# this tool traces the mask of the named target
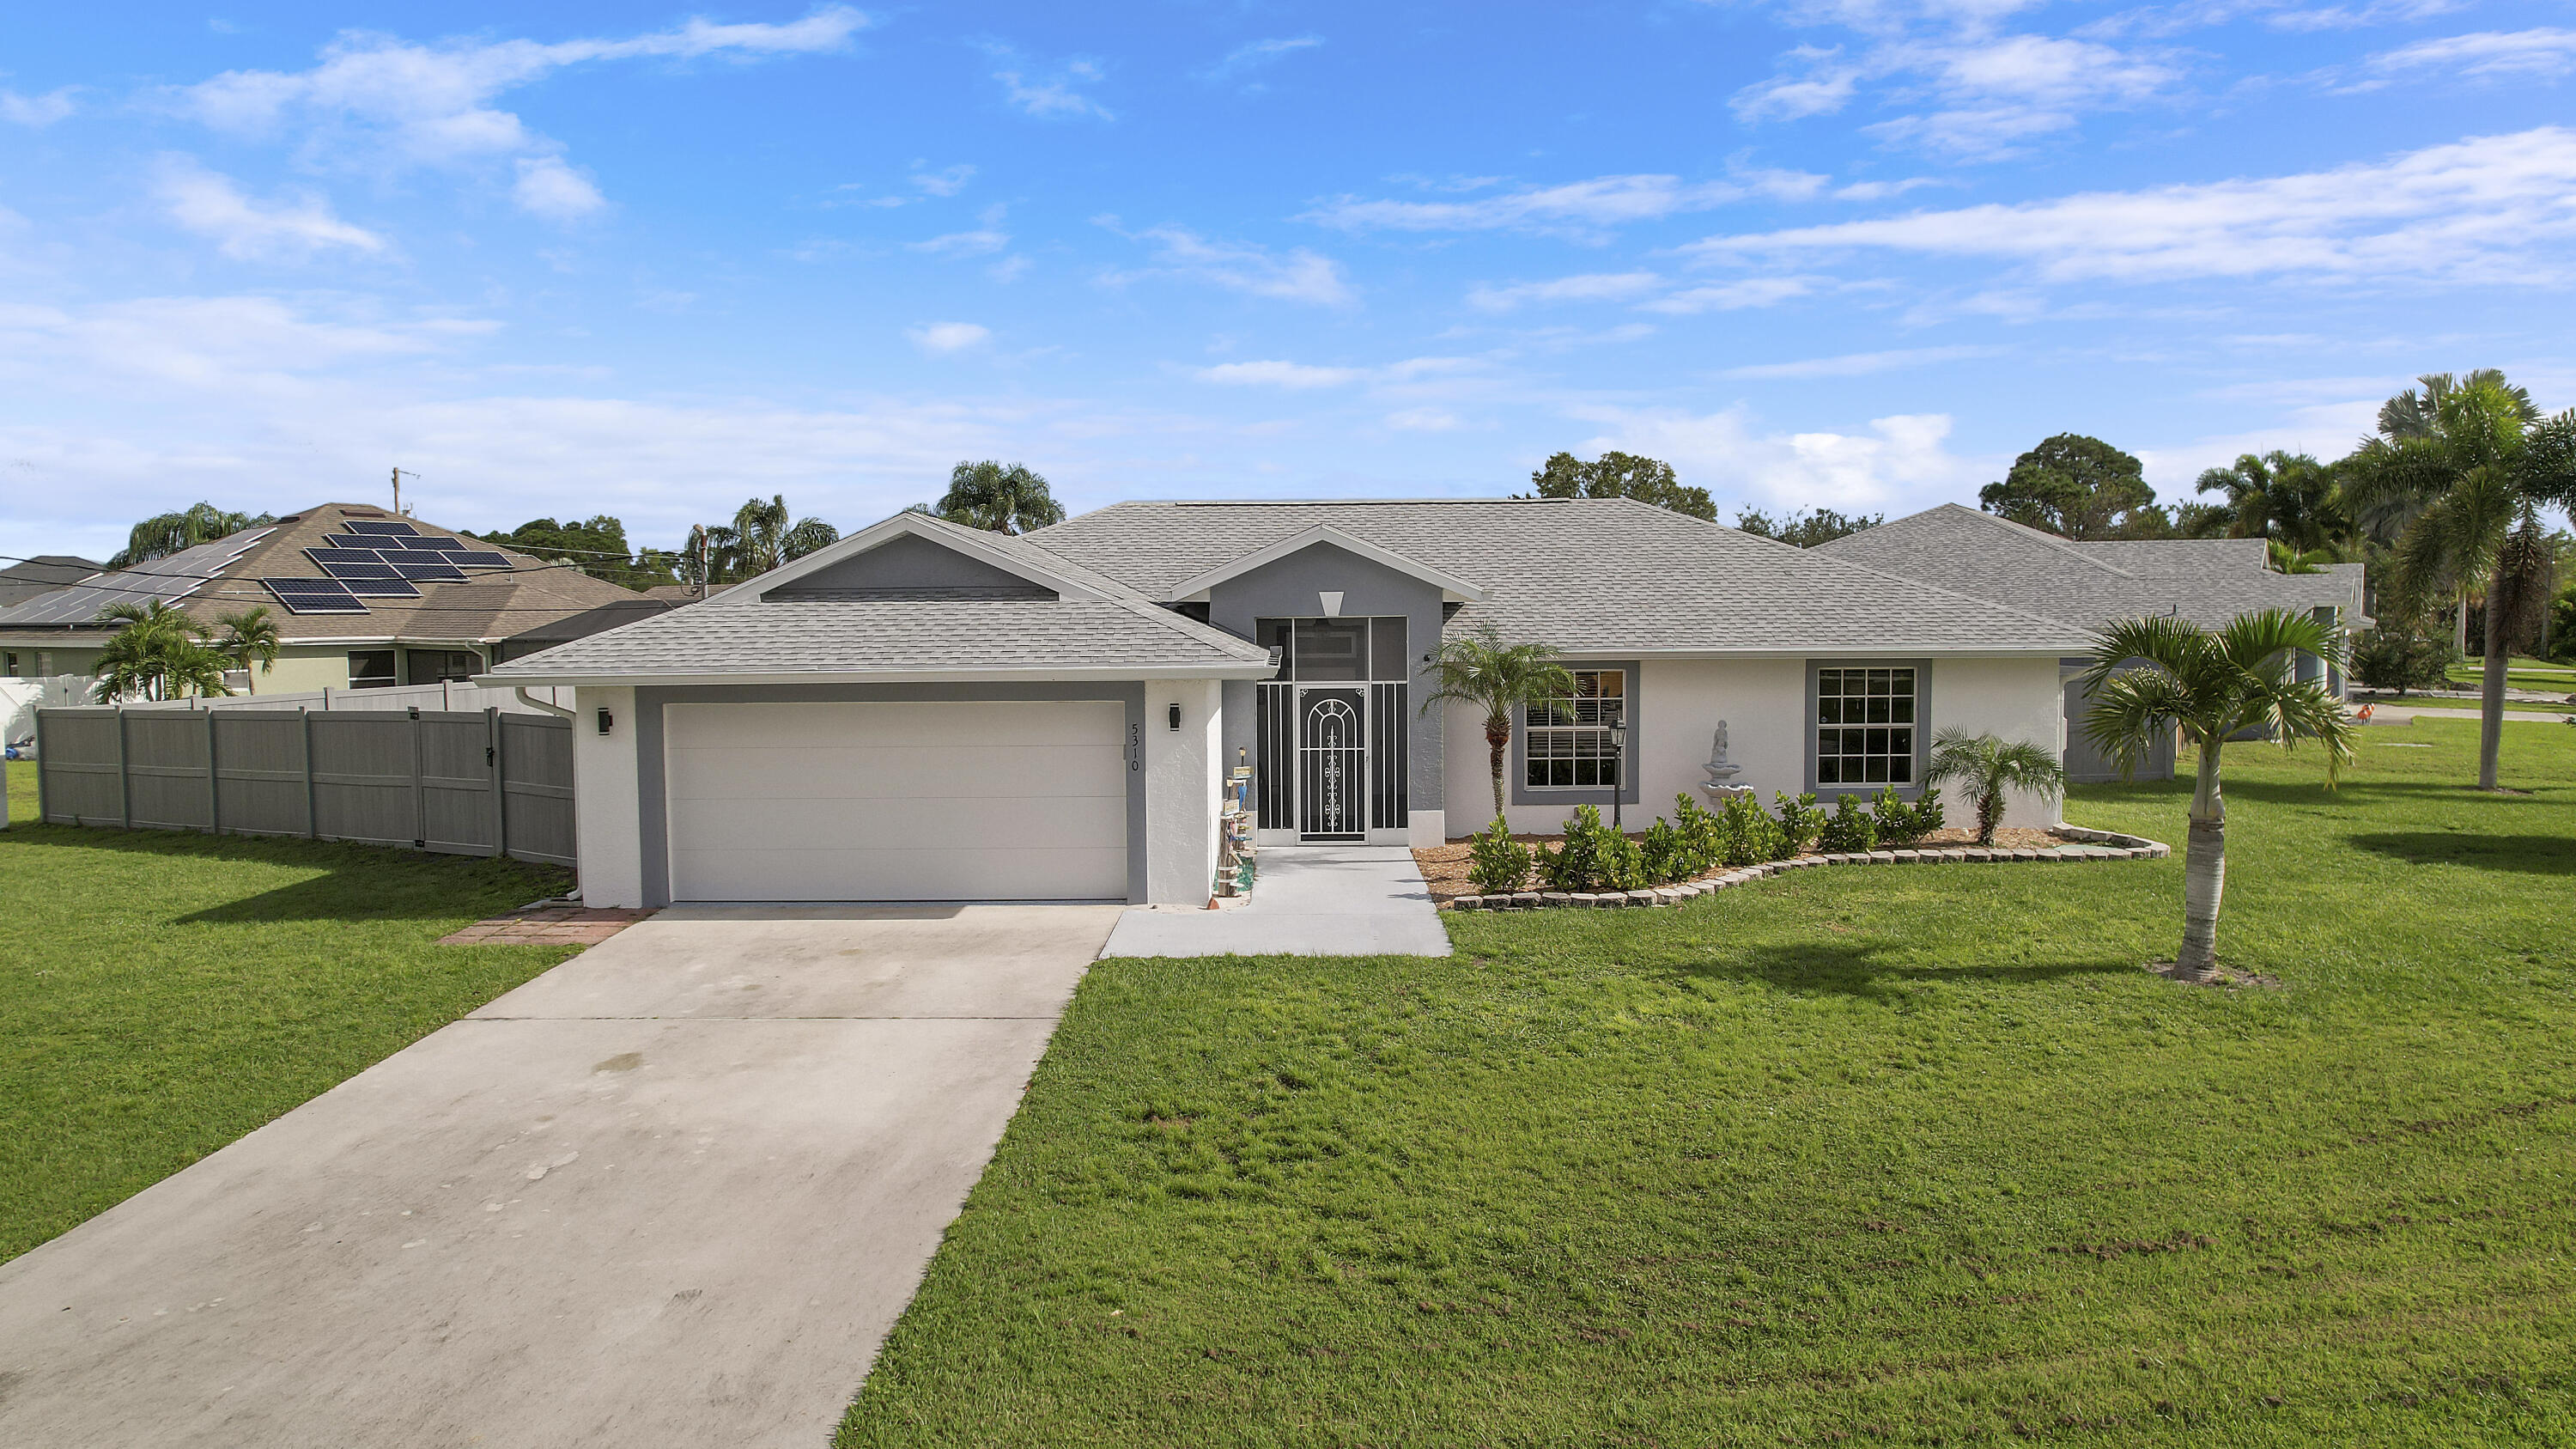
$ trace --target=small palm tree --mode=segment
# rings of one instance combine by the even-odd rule
[[[1496,627],[1486,622],[1473,633],[1444,640],[1431,661],[1436,687],[1421,706],[1426,712],[1435,701],[1454,700],[1483,710],[1496,818],[1505,814],[1505,769],[1514,713],[1529,704],[1572,696],[1576,686],[1571,674],[1556,662],[1557,654],[1551,646],[1535,643],[1505,645]]]
[[[2257,730],[2286,750],[2304,738],[2324,745],[2329,789],[2353,757],[2356,726],[2320,679],[2295,680],[2296,656],[2313,656],[2328,670],[2340,664],[2340,637],[2333,628],[2304,613],[2278,608],[2240,616],[2215,632],[2180,617],[2156,616],[2117,623],[2098,636],[2081,687],[2095,701],[2085,723],[2089,738],[2128,775],[2156,742],[2178,727],[2198,751],[2186,846],[2185,925],[2176,971],[2192,980],[2208,980],[2216,970],[2216,931],[2225,874],[2225,812],[2220,773],[2221,749],[2230,737]]]
[[[279,654],[281,639],[279,628],[268,607],[262,605],[221,615],[218,620],[224,631],[212,646],[232,660],[251,680],[251,693],[256,694],[254,662],[261,673],[272,667]]]
[[[950,486],[933,511],[947,520],[990,531],[1020,533],[1062,522],[1066,512],[1052,496],[1046,479],[1024,465],[987,460],[979,462],[960,461],[952,471]]]
[[[1928,784],[1952,779],[1960,782],[1978,811],[1977,842],[1991,847],[2006,806],[2007,792],[2016,788],[2053,801],[2063,792],[2064,775],[2058,756],[2034,743],[2003,740],[1990,733],[1972,734],[1953,726],[1936,734],[1926,778]]]
[[[121,625],[102,650],[97,665],[93,697],[99,704],[137,695],[149,700],[231,693],[223,678],[231,658],[206,642],[201,627],[183,613],[156,599],[147,603],[122,603],[106,606],[96,617],[96,623]]]

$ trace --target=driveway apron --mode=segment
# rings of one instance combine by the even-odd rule
[[[1121,910],[1094,906],[674,909],[628,930],[0,1269],[0,1443],[40,1449],[410,1446],[819,1445],[825,1442],[1001,1135],[1063,1007]]]

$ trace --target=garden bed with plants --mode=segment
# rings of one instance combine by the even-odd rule
[[[2092,831],[2006,832],[1997,824],[1998,802],[1981,811],[1979,833],[1947,830],[1938,789],[1928,789],[1913,803],[1884,788],[1865,806],[1857,794],[1840,796],[1831,812],[1818,806],[1815,794],[1775,795],[1775,809],[1766,812],[1748,793],[1731,797],[1715,812],[1685,794],[1676,797],[1674,814],[1633,835],[1611,828],[1592,804],[1577,807],[1561,837],[1514,836],[1501,818],[1463,844],[1463,871],[1455,857],[1461,846],[1443,847],[1448,861],[1422,862],[1428,882],[1437,863],[1442,886],[1431,891],[1437,904],[1476,908],[1553,905],[1662,905],[1783,869],[1828,865],[2162,855],[2168,849],[2153,841]],[[1962,836],[1965,844],[1937,838]]]

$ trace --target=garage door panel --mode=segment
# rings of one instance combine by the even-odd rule
[[[1127,895],[1125,849],[1095,847],[1063,850],[783,849],[674,851],[674,894],[689,900],[839,900],[1123,899]]]
[[[665,715],[666,748],[846,748],[894,745],[943,745],[979,748],[1027,744],[1035,740],[1123,743],[1126,707],[1114,701],[986,701],[885,704],[826,702],[743,705],[670,705]]]
[[[734,750],[699,748],[673,752],[669,759],[669,790],[674,799],[825,797],[839,799],[987,796],[1017,798],[1046,794],[1126,795],[1126,753],[1115,745],[1003,745],[965,751],[952,746],[883,746],[836,750],[813,747],[763,747]]]
[[[680,900],[1124,899],[1129,883],[1127,708],[1116,701],[993,701],[989,702],[837,702],[670,705],[663,713],[671,894]]]
[[[926,797],[889,800],[794,799],[708,800],[693,803],[681,847],[699,849],[768,849],[793,841],[862,849],[986,849],[1019,846],[1036,849],[1123,845],[1127,800],[1123,797],[1058,797],[1018,799]]]

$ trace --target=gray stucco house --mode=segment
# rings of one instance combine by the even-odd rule
[[[2334,564],[2315,574],[2284,574],[2271,569],[2263,539],[2072,541],[1958,505],[1946,504],[1818,546],[1816,553],[2064,622],[2089,634],[2115,621],[2154,615],[2177,615],[2214,629],[2243,614],[2276,607],[2306,612],[2349,635],[2371,625],[2362,608],[2363,565]],[[2063,760],[2070,779],[2080,783],[2115,780],[2121,773],[2085,736],[2081,724],[2088,702],[2070,678],[2064,707],[2071,726]],[[2174,742],[2168,736],[2135,773],[2135,778],[2171,778],[2175,765]],[[2326,681],[2339,698],[2349,691],[2339,670]],[[2320,665],[2304,657],[2297,665],[2303,677],[2315,677]],[[2071,656],[2065,661],[2070,673],[2090,662]]]
[[[1198,905],[1214,879],[1221,790],[1237,765],[1251,768],[1261,841],[1428,844],[1476,830],[1494,814],[1481,719],[1426,699],[1428,660],[1441,638],[1482,625],[1559,648],[1577,684],[1574,696],[1515,724],[1506,811],[1516,829],[1555,829],[1575,805],[1622,800],[1637,825],[1703,786],[1722,725],[1731,782],[1760,792],[1918,791],[1933,729],[1952,724],[2063,748],[2062,661],[2085,647],[2087,629],[2070,621],[1626,500],[1154,501],[1118,504],[1018,538],[901,514],[711,600],[497,665],[482,683],[573,686],[583,894],[598,905],[707,900],[1107,899]],[[2050,823],[2046,802],[2015,800],[2013,824]]]

